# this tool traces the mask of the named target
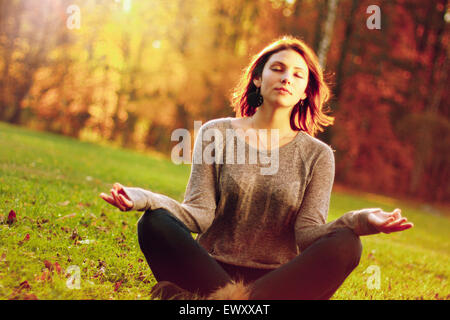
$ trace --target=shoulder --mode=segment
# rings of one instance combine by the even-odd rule
[[[200,126],[199,131],[200,132],[202,132],[202,135],[206,133],[207,134],[211,134],[211,131],[217,131],[217,129],[220,133],[225,134],[226,130],[230,126],[230,122],[232,118],[219,118],[215,119],[212,119],[207,121]]]
[[[303,160],[308,164],[311,170],[317,166],[321,167],[322,166],[334,168],[335,160],[334,151],[331,146],[322,141],[317,138],[313,137],[305,132],[301,131],[302,137],[301,142],[300,148],[301,146]]]
[[[304,145],[302,146],[312,154],[319,156],[334,157],[334,151],[331,146],[322,141],[317,138],[313,137],[305,132],[302,131],[301,134],[305,137],[302,141]]]
[[[232,118],[230,117],[222,117],[224,118],[211,119],[202,124],[200,129],[203,131],[210,129],[218,129],[222,130],[228,127],[229,124]]]

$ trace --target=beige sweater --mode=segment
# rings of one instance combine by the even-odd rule
[[[327,223],[330,196],[334,179],[335,164],[333,151],[328,145],[302,131],[291,141],[272,152],[278,153],[278,171],[273,174],[261,174],[261,168],[270,166],[258,159],[257,163],[249,161],[249,154],[251,150],[259,155],[261,153],[245,142],[245,163],[236,163],[238,142],[243,142],[241,138],[228,134],[234,130],[231,124],[232,118],[222,118],[209,121],[200,128],[195,141],[192,167],[184,198],[182,203],[164,195],[139,188],[126,187],[125,191],[134,203],[134,210],[144,210],[162,208],[166,209],[185,224],[192,232],[200,234],[196,240],[216,259],[223,262],[236,265],[259,268],[276,268],[292,259],[316,240],[337,228],[348,227],[352,229],[359,235],[379,233],[367,220],[369,209],[347,212],[337,220]],[[201,160],[207,147],[210,153],[212,144],[216,147],[213,156],[221,152],[223,161],[218,160],[213,163]],[[223,140],[215,145],[210,138],[203,138],[208,129],[216,129],[222,134]],[[227,150],[226,146],[234,141],[234,147]],[[232,161],[230,150],[234,150],[234,161]]]

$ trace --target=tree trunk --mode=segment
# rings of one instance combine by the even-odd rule
[[[0,0],[0,39],[5,39],[0,44],[3,48],[3,68],[0,83],[0,120],[8,120],[7,115],[8,109],[11,105],[10,97],[8,97],[8,90],[11,90],[9,75],[10,66],[15,46],[15,40],[19,35],[22,27],[21,18],[25,4],[7,0]],[[7,20],[7,17],[14,17],[14,19]],[[12,21],[12,24],[7,24],[6,21]]]
[[[410,79],[409,88],[411,93],[408,105],[419,104],[419,107],[424,115],[429,112],[432,118],[431,110],[427,109],[427,104],[432,97],[427,98],[422,95],[419,89],[421,82],[420,78],[416,75],[426,75],[426,68],[421,61],[421,59],[426,53],[430,37],[429,36],[433,23],[434,9],[436,5],[435,1],[430,1],[426,10],[424,21],[422,24],[424,32],[422,34],[418,39],[416,36],[416,60],[412,72],[413,75]],[[411,177],[409,187],[409,191],[413,196],[420,192],[421,181],[422,182],[426,165],[427,167],[426,159],[431,151],[430,148],[433,137],[433,128],[423,128],[421,134],[414,143],[415,148],[414,157],[414,165],[411,173]],[[428,79],[434,79],[433,74],[434,70],[432,69],[431,74]],[[417,30],[420,24],[420,19],[416,18],[419,22],[415,29]],[[434,62],[430,62],[430,65],[433,66]],[[439,41],[438,33],[436,41]],[[433,86],[431,82],[429,86]],[[430,96],[436,95],[435,93]]]
[[[328,0],[327,12],[327,16],[324,27],[324,31],[322,39],[319,46],[318,54],[319,62],[323,69],[325,69],[327,56],[331,39],[333,35],[333,28],[335,23],[338,0]]]
[[[33,77],[34,71],[32,73],[32,74],[25,75],[26,79],[27,79],[25,83],[18,88],[20,89],[16,91],[15,94],[14,98],[15,100],[13,104],[13,111],[12,116],[7,121],[13,124],[20,124],[21,122],[22,108],[22,103],[24,99],[30,90],[33,83]],[[35,71],[35,69],[31,67],[30,69]]]
[[[323,26],[326,15],[326,13],[325,15],[327,5],[327,1],[323,0],[321,1],[317,1],[316,3],[318,14],[318,16],[315,24],[315,32],[313,46],[314,51],[318,53],[321,41],[321,40],[323,33]]]
[[[336,70],[336,86],[334,92],[334,96],[338,101],[343,87],[344,77],[344,73],[345,61],[349,50],[354,29],[354,23],[355,19],[354,17],[358,7],[358,0],[352,0],[352,4],[351,9],[349,15],[346,20],[346,23],[344,35],[344,39],[341,47],[341,51]],[[336,111],[337,106],[333,109]]]

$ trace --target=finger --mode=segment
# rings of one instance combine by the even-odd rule
[[[115,189],[111,189],[111,193],[113,196],[116,203],[116,205],[120,210],[124,211],[125,209],[120,202],[119,198],[118,197],[117,193]]]
[[[131,208],[133,207],[133,203],[127,199],[126,200],[125,196],[121,195],[119,195],[120,198],[127,208]]]
[[[127,200],[131,200],[127,194],[126,193],[124,189],[123,185],[122,185],[119,183],[114,183],[114,185],[113,186],[115,190],[116,190],[118,195],[123,195]]]
[[[114,204],[117,208],[121,209],[115,193],[113,188],[112,190],[111,188],[110,193],[111,191],[111,197],[113,198]]]
[[[128,209],[128,205],[124,202],[124,199],[122,195],[118,194],[117,193],[117,197],[122,207],[126,210]]]
[[[105,201],[119,209],[120,209],[117,204],[113,197],[110,196],[103,193],[101,196]]]
[[[129,196],[128,196],[123,187],[124,186],[120,186],[120,187],[117,191],[117,192],[119,195],[123,195],[124,197],[125,198],[129,200],[130,200]]]
[[[383,227],[381,231],[385,233],[389,233],[401,231],[414,227],[414,224],[412,223],[403,223],[405,224],[400,224],[393,226],[387,227]]]
[[[123,209],[123,211],[127,211],[131,209],[133,207],[133,203],[125,198],[124,196],[115,192],[115,195],[117,200],[120,205],[121,209]]]
[[[414,225],[411,223],[405,223],[407,224],[400,225],[393,228],[390,228],[390,232],[397,232],[406,230],[412,228]]]
[[[397,208],[398,209],[396,209],[392,212],[394,216],[396,219],[400,219],[402,217],[401,212],[401,210]]]
[[[119,206],[122,211],[126,211],[126,207],[121,200],[118,193],[116,192],[118,191],[114,191],[114,195],[117,202]]]
[[[102,192],[102,194],[101,192],[99,196],[104,199],[105,198],[109,197],[110,196],[106,194]]]
[[[100,196],[102,199],[109,203],[113,205],[115,205],[114,200],[114,198],[104,193],[101,193]]]
[[[407,218],[405,217],[398,219],[391,222],[385,225],[384,227],[390,228],[393,227],[400,225],[406,222],[407,220]]]

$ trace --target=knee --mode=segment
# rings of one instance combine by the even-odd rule
[[[333,257],[337,260],[336,262],[343,266],[348,270],[351,271],[357,267],[360,261],[362,253],[362,244],[359,236],[352,230],[348,228],[343,228],[335,231],[335,241],[334,252]]]
[[[155,210],[148,210],[142,215],[138,221],[137,226],[137,233],[139,239],[143,239],[148,238],[148,236],[154,237],[158,232],[164,231],[164,226],[167,222],[167,219],[169,214],[166,210],[162,209],[157,209]]]
[[[137,226],[137,232],[139,241],[145,241],[147,240],[162,241],[168,238],[172,238],[175,233],[181,232],[185,232],[190,233],[189,229],[179,220],[175,217],[168,211],[162,208],[159,208],[154,210],[148,210],[142,215],[138,221]]]
[[[159,215],[157,211],[156,210],[154,211],[148,210],[144,212],[144,213],[139,219],[137,224],[138,228],[138,233],[142,232],[145,229],[149,228],[153,228],[155,224],[157,224],[159,219]],[[152,214],[155,213],[157,214]]]

